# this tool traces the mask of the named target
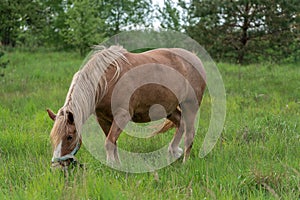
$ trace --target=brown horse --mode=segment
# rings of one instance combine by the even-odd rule
[[[106,136],[105,146],[107,154],[107,161],[119,163],[119,159],[116,144],[118,138],[123,129],[130,120],[137,123],[142,123],[163,118],[167,118],[163,128],[156,132],[163,132],[172,127],[176,127],[176,131],[172,140],[169,146],[169,151],[172,156],[179,157],[183,152],[179,146],[183,133],[185,133],[184,145],[185,149],[183,162],[185,162],[189,156],[195,134],[194,121],[201,102],[206,85],[205,80],[205,71],[199,58],[194,54],[183,49],[175,48],[164,48],[152,50],[142,53],[131,53],[120,46],[112,46],[108,48],[96,46],[94,51],[81,69],[74,76],[63,107],[59,109],[56,115],[51,110],[47,110],[50,118],[54,120],[54,124],[50,135],[54,151],[53,150],[52,166],[57,166],[59,165],[68,166],[73,159],[81,144],[81,135],[80,131],[83,125],[90,115],[95,114],[99,124]]]

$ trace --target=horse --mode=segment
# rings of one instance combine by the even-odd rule
[[[87,119],[94,114],[106,137],[105,146],[107,162],[120,164],[117,148],[117,140],[125,126],[130,121],[137,123],[143,123],[165,118],[164,124],[156,133],[162,133],[172,128],[176,129],[173,138],[169,144],[168,150],[171,155],[178,158],[184,153],[183,162],[186,162],[189,157],[195,134],[194,122],[201,103],[206,86],[206,74],[201,61],[196,54],[181,48],[159,48],[140,53],[131,53],[121,46],[117,45],[106,47],[97,45],[79,71],[74,74],[64,105],[58,110],[57,114],[47,108],[48,115],[54,122],[50,135],[51,142],[53,147],[52,166],[68,166],[75,160],[75,156],[82,143],[81,128]],[[179,145],[184,134],[184,152]]]

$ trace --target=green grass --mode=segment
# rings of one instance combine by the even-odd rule
[[[52,127],[52,121],[48,118],[45,108],[51,108],[56,111],[62,106],[73,75],[79,68],[83,60],[75,54],[60,52],[42,52],[30,53],[14,51],[6,55],[10,62],[4,77],[0,77],[0,199],[279,199],[300,199],[300,66],[295,64],[277,65],[269,64],[240,67],[235,65],[223,64],[218,65],[224,81],[227,94],[227,112],[226,121],[222,135],[212,152],[202,159],[197,156],[209,124],[210,112],[210,101],[208,93],[206,93],[201,110],[200,124],[190,159],[186,165],[181,164],[182,159],[163,169],[143,174],[132,174],[113,170],[97,161],[83,146],[77,155],[80,162],[85,163],[86,169],[76,168],[70,171],[68,177],[64,177],[63,172],[50,170],[50,162],[52,155],[49,134]],[[163,145],[167,144],[172,137],[172,133],[166,133],[147,140],[133,138],[123,134],[119,141],[120,146],[128,150],[144,152],[158,148]]]

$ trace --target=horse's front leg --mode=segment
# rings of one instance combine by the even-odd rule
[[[107,159],[107,163],[110,164],[114,164],[114,163],[118,164],[120,163],[118,154],[117,149],[117,144],[116,142],[118,138],[122,131],[116,124],[117,123],[113,123],[111,127],[110,131],[106,139],[105,144]]]
[[[114,117],[114,119],[107,137],[106,138],[105,145],[107,157],[107,163],[112,164],[120,164],[120,162],[117,149],[117,140],[123,130],[130,119],[127,114],[128,112],[123,111],[125,110],[120,110]]]

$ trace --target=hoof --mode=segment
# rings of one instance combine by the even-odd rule
[[[174,148],[171,147],[171,144],[168,149],[169,153],[170,154],[172,154],[170,155],[177,159],[181,157],[183,153],[183,151],[180,147]]]
[[[112,158],[108,158],[107,156],[106,163],[108,166],[113,166],[111,167],[116,166],[122,165],[121,164],[120,162],[119,159]]]

